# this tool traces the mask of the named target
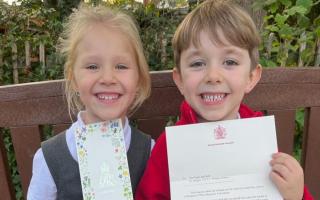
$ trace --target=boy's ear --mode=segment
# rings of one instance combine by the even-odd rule
[[[245,91],[247,93],[249,93],[256,85],[259,81],[261,77],[262,71],[262,67],[259,63],[250,73],[250,77],[249,82]]]
[[[183,87],[181,75],[178,69],[176,67],[173,69],[172,76],[173,74],[173,79],[181,94],[183,95]]]

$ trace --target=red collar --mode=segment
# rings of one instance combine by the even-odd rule
[[[197,116],[196,112],[195,112],[189,104],[184,100],[181,105],[180,107],[180,111],[181,115],[180,116],[180,120],[175,124],[178,125],[189,124],[198,123]],[[241,118],[247,118],[263,116],[264,115],[260,112],[256,112],[252,110],[247,106],[243,104],[241,104],[239,109],[239,113]]]

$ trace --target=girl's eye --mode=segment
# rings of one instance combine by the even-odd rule
[[[94,70],[98,69],[98,65],[96,64],[91,64],[87,65],[86,69],[93,70]]]
[[[226,60],[225,60],[223,64],[229,66],[237,65],[239,64],[235,61],[230,59]]]
[[[192,63],[191,62],[190,67],[199,68],[197,67],[202,67],[206,65],[206,63],[202,61],[196,61]]]
[[[128,67],[126,65],[122,64],[117,64],[115,68],[121,70],[128,69]]]

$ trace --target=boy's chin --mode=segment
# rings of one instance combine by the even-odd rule
[[[229,116],[225,114],[222,114],[220,115],[216,113],[211,115],[208,115],[208,113],[201,115],[198,114],[197,116],[198,122],[208,122],[221,121],[228,120],[237,119],[237,114],[236,114],[233,116]]]
[[[198,122],[202,123],[200,122],[211,122],[224,120],[220,117],[216,116],[201,116],[199,115],[197,116]]]

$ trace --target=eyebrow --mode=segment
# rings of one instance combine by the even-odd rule
[[[187,50],[186,53],[187,54],[186,58],[188,59],[192,57],[201,55],[201,51],[195,48],[196,49]]]
[[[223,53],[228,54],[233,54],[239,56],[243,56],[243,55],[242,51],[239,50],[243,48],[237,47],[231,46],[233,47],[222,47],[221,50]],[[242,49],[245,50],[246,52],[246,49]]]

